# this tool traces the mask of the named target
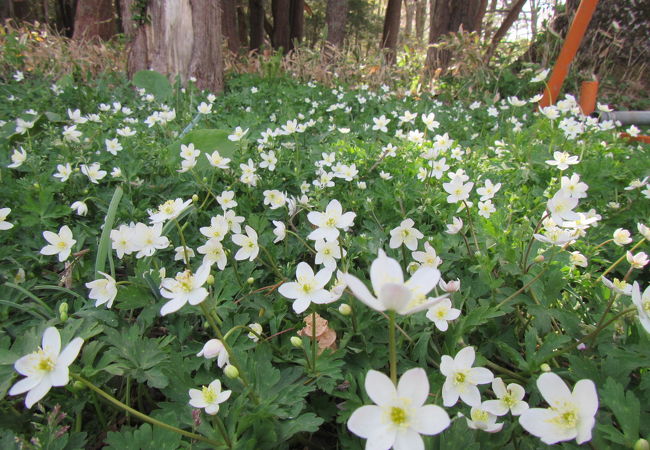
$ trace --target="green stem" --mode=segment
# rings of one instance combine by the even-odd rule
[[[79,375],[74,373],[70,373],[71,377],[79,381],[91,390],[99,395],[117,407],[122,409],[127,412],[143,421],[151,424],[174,432],[198,441],[204,442],[214,446],[218,446],[222,444],[220,443],[197,434],[186,431],[155,419],[134,409],[123,403],[89,381]]]
[[[548,214],[545,210],[545,212],[542,216],[542,217],[537,224],[529,241],[527,247],[526,251],[523,258],[521,262],[521,267],[525,269],[532,246],[535,239],[534,236],[539,230],[542,224],[544,219],[548,216]],[[526,269],[524,273],[528,272],[527,271]]]
[[[185,265],[187,270],[191,270],[191,267],[189,262],[188,249],[184,236],[184,234],[180,225],[176,219],[174,219],[174,222],[179,234],[179,235],[183,249],[183,253]]]
[[[474,228],[472,219],[469,207],[465,201],[463,199],[463,203],[467,212],[468,221],[471,234],[472,235],[475,246],[475,251],[480,251],[480,250],[476,235]]]
[[[501,366],[496,364],[489,361],[486,361],[485,366],[489,367],[498,372],[500,372],[513,378],[521,382],[526,383],[529,381],[526,378],[521,376],[514,372]]]
[[[620,263],[626,258],[626,254],[622,256],[609,267],[601,276],[604,277],[610,272]],[[643,238],[629,250],[631,253],[636,249],[644,242],[645,242],[645,238]]]
[[[549,266],[547,265],[532,279],[521,288],[512,294],[502,301],[497,305],[497,309],[501,308],[504,305],[518,295],[523,292],[527,289],[536,281],[540,278],[543,273],[547,270]]]
[[[316,328],[316,312],[312,310],[312,324],[311,322],[312,332],[311,338],[312,340],[311,344],[312,356],[312,367],[315,374],[316,372],[317,351]]]
[[[233,448],[233,444],[221,419],[216,415],[215,414],[212,418],[213,422],[217,427],[225,442],[228,448],[232,449]]]
[[[290,230],[286,230],[286,232],[296,237],[311,253],[316,254],[317,252],[300,236],[296,233]]]
[[[270,265],[272,269],[281,280],[285,279],[285,278],[279,270],[276,263],[274,259],[265,247],[260,245],[259,247],[260,247],[267,257],[269,261]]]
[[[397,386],[397,361],[396,348],[395,325],[395,311],[391,309],[388,313],[389,321],[389,350],[390,372],[390,377],[394,385]]]

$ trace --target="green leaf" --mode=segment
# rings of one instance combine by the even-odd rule
[[[610,377],[606,381],[604,385],[600,390],[600,398],[603,404],[610,408],[614,415],[621,429],[630,446],[639,438],[640,416],[640,403],[638,399],[632,391],[625,392],[623,386]]]
[[[231,131],[219,129],[202,129],[191,131],[184,136],[179,140],[171,144],[167,148],[167,159],[170,164],[180,166],[180,155],[181,145],[193,144],[196,149],[200,150],[202,154],[198,157],[196,167],[192,170],[197,170],[204,171],[213,169],[205,155],[210,154],[217,150],[222,157],[232,158],[237,148],[236,144],[227,138]]]
[[[172,95],[172,87],[168,80],[165,76],[158,72],[150,70],[142,70],[135,73],[133,77],[133,84],[139,88],[145,89],[147,92],[155,96],[157,101],[162,102],[166,101]]]
[[[305,413],[295,418],[284,421],[280,425],[281,440],[287,440],[297,433],[302,432],[307,432],[311,433],[317,431],[319,427],[324,421],[324,420],[313,413]]]
[[[119,185],[115,190],[113,195],[105,218],[102,232],[97,251],[95,266],[95,277],[96,279],[100,277],[99,271],[104,272],[106,261],[111,252],[111,248],[110,233],[114,223],[118,206],[123,194],[122,188]]]
[[[136,429],[123,429],[119,432],[110,432],[106,435],[107,450],[122,450],[126,449],[133,450],[174,450],[181,447],[181,435],[158,427],[153,427],[149,424],[145,423]]]

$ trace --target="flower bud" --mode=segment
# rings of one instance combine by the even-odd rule
[[[290,339],[291,344],[295,347],[297,348],[301,348],[303,346],[303,342],[301,338],[297,336],[292,336]]]
[[[544,261],[545,259],[543,255],[538,255],[534,258],[534,262],[536,263],[540,263]]]
[[[203,326],[204,329],[208,329],[210,326],[208,321],[204,321]]]
[[[215,279],[213,275],[211,273],[207,278],[206,283],[211,286],[212,285],[214,285]]]
[[[647,439],[639,438],[635,443],[633,447],[633,450],[650,450],[650,444]]]
[[[80,381],[76,380],[78,381],[74,381],[71,386],[72,386],[72,390],[77,392],[80,391],[84,390],[86,388],[85,384]]]
[[[199,200],[199,196],[197,194],[193,194],[191,198],[192,198],[192,202],[197,203]]]
[[[60,319],[63,322],[67,321],[68,317],[68,305],[65,301],[59,305],[59,309]]]
[[[247,284],[252,285],[254,283],[255,279],[253,277],[249,277],[246,281]]]
[[[224,373],[228,378],[235,379],[239,377],[239,372],[237,368],[234,366],[230,364],[226,365],[224,369]]]
[[[340,313],[345,316],[349,315],[352,313],[352,309],[351,306],[345,303],[342,303],[339,307],[338,309],[339,313]]]
[[[546,363],[542,363],[540,367],[540,370],[544,372],[549,372],[551,371],[551,367]]]

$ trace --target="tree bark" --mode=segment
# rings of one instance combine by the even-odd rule
[[[396,60],[396,50],[399,33],[401,14],[401,0],[388,0],[384,23],[380,48],[385,49],[385,60],[388,65],[394,64]]]
[[[223,38],[227,41],[228,49],[233,53],[238,53],[240,48],[239,33],[237,22],[237,17],[236,0],[221,0]]]
[[[405,18],[405,24],[404,33],[407,38],[410,38],[412,34],[415,16],[415,0],[404,0]]]
[[[111,38],[115,33],[115,29],[116,25],[114,19],[113,0],[78,0],[76,7],[73,38],[75,40],[90,40],[94,39],[107,40]]]
[[[416,38],[418,42],[422,42],[424,38],[424,32],[426,19],[427,7],[427,0],[416,0],[415,19],[415,28]]]
[[[327,42],[332,46],[340,49],[343,45],[348,12],[348,0],[328,0],[326,12],[327,36]]]
[[[281,49],[286,53],[290,48],[290,8],[291,0],[272,0],[271,4],[273,20],[273,29],[271,39],[273,48],[277,50]]]
[[[305,0],[291,0],[290,5],[290,43],[289,50],[293,49],[295,45],[302,41],[304,34],[304,20]]]
[[[486,63],[489,63],[499,43],[507,33],[519,16],[527,0],[516,0],[515,2],[497,30],[492,39],[486,54]]]
[[[131,9],[134,0],[124,0],[122,8],[125,33],[131,40],[128,56],[128,70],[130,77],[138,70],[150,68],[166,75],[173,80],[178,76],[183,84],[191,77],[195,77],[198,88],[220,93],[223,89],[223,62],[221,50],[221,11],[218,3],[212,0],[170,0],[163,2],[151,2],[147,9],[147,16],[151,18],[150,23],[138,23],[133,20]]]
[[[444,35],[457,32],[461,29],[470,32],[480,32],[483,18],[487,8],[487,0],[465,0],[461,2],[453,0],[431,0],[430,17],[429,47],[425,64],[427,74],[432,74],[435,70],[438,67],[444,70],[449,64],[451,57],[451,53],[447,50],[443,50],[433,47],[440,39]]]
[[[262,0],[249,0],[249,12],[250,34],[250,50],[260,51],[260,50],[264,43],[264,24],[265,14]]]
[[[244,10],[244,6],[238,5],[236,11],[237,15],[238,31],[240,47],[241,46],[247,47],[248,45],[249,34],[248,29],[248,18]]]

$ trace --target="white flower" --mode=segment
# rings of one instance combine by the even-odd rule
[[[24,79],[24,73],[21,71],[16,71],[13,75],[14,80],[17,82],[23,81]]]
[[[199,231],[205,236],[211,239],[215,239],[219,241],[223,240],[229,230],[228,222],[226,221],[225,217],[219,215],[211,218],[211,222],[209,227],[201,227]]]
[[[525,391],[523,387],[515,383],[511,383],[506,386],[501,378],[497,377],[492,380],[492,389],[498,400],[489,400],[484,402],[482,406],[485,410],[497,416],[502,416],[506,414],[510,411],[514,417],[520,415],[529,408],[528,404],[524,401]]]
[[[442,356],[440,367],[440,371],[446,378],[445,382],[442,389],[443,401],[444,406],[450,407],[457,403],[459,397],[464,402],[470,406],[479,406],[481,403],[480,393],[476,385],[490,383],[494,377],[491,371],[485,368],[479,367],[472,367],[475,359],[475,352],[473,348],[468,346],[459,351],[453,359],[447,355]]]
[[[132,236],[129,238],[135,251],[137,251],[136,258],[148,257],[153,255],[157,249],[164,249],[168,247],[170,243],[168,238],[162,235],[163,223],[158,223],[148,226],[143,223],[137,223],[132,231]]]
[[[104,276],[104,277],[85,284],[85,286],[91,290],[87,297],[96,300],[95,305],[97,307],[105,303],[106,303],[107,308],[111,308],[112,305],[117,294],[117,287],[116,280],[104,272],[98,271],[98,273]]]
[[[189,404],[195,408],[200,408],[205,409],[205,412],[210,415],[216,415],[219,409],[219,404],[225,402],[230,396],[232,392],[231,390],[222,391],[221,383],[217,378],[207,386],[203,386],[202,390],[194,389],[189,390],[190,399]]]
[[[339,228],[344,230],[353,225],[354,219],[357,215],[353,212],[349,212],[343,213],[341,203],[337,200],[331,200],[327,206],[325,212],[317,212],[315,211],[309,212],[307,217],[309,221],[318,228],[308,235],[308,239],[315,240],[323,239],[332,240],[338,239],[340,233]]]
[[[61,352],[61,342],[58,330],[52,326],[44,331],[41,347],[36,351],[20,358],[14,363],[14,367],[17,372],[25,377],[13,385],[8,394],[13,396],[28,392],[25,401],[26,408],[30,408],[47,394],[51,387],[65,386],[69,380],[69,367],[76,358],[83,343],[83,339],[78,337],[73,339]]]
[[[501,187],[501,183],[497,183],[495,186],[491,181],[492,180],[486,179],[484,187],[478,188],[476,192],[481,196],[480,199],[481,201],[485,201],[493,198],[495,194],[499,191]]]
[[[0,230],[3,230],[2,231],[11,229],[14,225],[6,221],[7,216],[11,213],[11,208],[0,208]]]
[[[435,269],[439,266],[442,262],[441,258],[437,256],[436,250],[433,247],[429,242],[425,242],[424,245],[425,252],[417,251],[412,253],[413,259],[419,263],[424,266],[429,266]]]
[[[249,261],[253,261],[257,256],[259,252],[259,248],[257,240],[258,236],[254,229],[247,225],[245,226],[246,234],[236,234],[232,236],[232,241],[237,245],[241,247],[235,255],[235,260],[240,260],[249,259]]]
[[[631,294],[633,303],[637,308],[639,320],[646,332],[650,333],[650,286],[646,287],[646,288],[642,295],[639,284],[635,281],[632,286]]]
[[[449,194],[447,198],[447,203],[454,203],[465,200],[469,199],[469,195],[474,185],[473,181],[465,184],[464,185],[463,178],[454,176],[449,183],[443,183],[443,187],[445,191]]]
[[[618,227],[613,234],[613,240],[616,245],[622,246],[631,243],[632,241],[631,235],[629,231],[625,229],[619,228]]]
[[[55,178],[59,178],[61,182],[63,182],[67,181],[72,173],[72,168],[69,162],[64,165],[57,165],[57,171],[58,172],[53,175]]]
[[[210,272],[210,265],[203,264],[199,268],[194,275],[189,269],[178,273],[175,278],[166,278],[162,280],[161,285],[160,293],[163,297],[170,299],[161,309],[161,315],[166,315],[177,311],[187,303],[191,305],[197,305],[204,301],[208,294],[208,290],[201,286],[206,282]]]
[[[463,220],[457,217],[453,217],[452,219],[452,223],[451,224],[447,224],[447,229],[445,232],[448,234],[456,234],[460,232],[463,226]]]
[[[117,152],[121,151],[123,148],[118,139],[116,138],[110,140],[105,138],[105,142],[106,150],[110,153],[117,156]]]
[[[618,294],[625,295],[629,296],[632,295],[632,286],[624,280],[620,280],[617,278],[615,278],[611,281],[605,277],[601,277],[601,280],[604,285]]]
[[[241,223],[244,222],[244,217],[240,216],[237,216],[234,210],[226,210],[223,215],[228,225],[230,231],[234,233],[241,233]]]
[[[274,171],[278,161],[274,151],[270,151],[266,153],[262,152],[260,155],[263,160],[259,163],[260,168],[266,168],[270,171]]]
[[[333,300],[331,295],[324,287],[331,280],[332,270],[327,268],[321,269],[316,275],[308,264],[304,262],[300,262],[296,269],[296,281],[284,283],[279,288],[278,292],[285,297],[295,300],[292,305],[295,312],[299,314],[305,311],[309,306],[311,302],[318,304],[330,303]]]
[[[286,204],[286,195],[278,190],[267,190],[263,191],[264,199],[263,205],[269,205],[271,209],[276,209],[281,207]]]
[[[588,185],[585,183],[580,181],[580,174],[573,174],[570,178],[565,176],[561,177],[561,189],[568,193],[570,197],[581,199],[587,197],[587,193]]]
[[[550,69],[544,69],[540,71],[530,80],[531,82],[532,83],[536,83],[544,81],[548,75],[550,71]]]
[[[14,149],[11,158],[12,163],[6,167],[10,168],[17,168],[21,166],[25,161],[27,157],[27,153],[23,148],[22,146],[18,149]]]
[[[394,259],[390,258],[380,249],[377,259],[373,261],[370,271],[371,282],[375,296],[373,296],[363,282],[349,274],[343,274],[343,280],[357,298],[371,308],[380,311],[392,310],[405,315],[414,313],[428,308],[439,302],[446,296],[434,298],[425,297],[436,285],[440,277],[440,272],[436,269],[424,266],[419,268],[408,281],[404,283],[404,277],[400,264]]]
[[[158,223],[164,223],[165,221],[175,219],[192,203],[191,198],[184,202],[180,197],[174,200],[169,200],[159,206],[157,211],[148,210],[150,222],[153,224]]]
[[[553,221],[557,224],[563,224],[564,221],[570,221],[578,219],[579,215],[572,210],[578,205],[579,199],[574,197],[569,196],[567,192],[563,190],[559,190],[554,196],[547,201],[547,209]]]
[[[229,135],[228,138],[229,140],[235,142],[241,140],[246,134],[249,130],[248,128],[244,130],[240,127],[238,126],[233,133],[234,134]]]
[[[438,284],[442,290],[448,293],[453,293],[459,291],[461,283],[459,279],[454,280],[450,280],[446,282],[441,278]]]
[[[640,269],[647,265],[649,261],[648,256],[645,252],[640,252],[635,255],[628,251],[626,254],[626,258],[628,262],[631,266],[631,269]]]
[[[413,228],[414,222],[412,219],[408,218],[401,222],[400,226],[395,228],[390,231],[391,238],[389,244],[389,248],[397,248],[404,245],[412,251],[416,251],[418,244],[418,240],[423,238],[424,235],[417,229]]]
[[[632,190],[639,189],[643,187],[647,184],[649,177],[645,177],[643,180],[637,179],[632,180],[628,186],[623,189],[625,190]]]
[[[574,251],[570,253],[570,263],[572,266],[576,266],[587,267],[588,265],[588,261],[586,257],[578,251]]]
[[[190,259],[195,256],[195,252],[192,248],[183,246],[179,246],[174,249],[175,253],[174,260],[177,261],[183,261],[184,264],[188,264]]]
[[[71,125],[73,126],[64,126],[64,129],[62,133],[65,142],[79,142],[81,137],[82,133],[76,129],[76,125]]]
[[[486,219],[490,217],[490,215],[496,211],[496,209],[493,204],[491,200],[488,200],[484,201],[479,201],[478,206],[479,213],[478,214]]]
[[[433,321],[435,325],[439,330],[445,332],[448,328],[448,322],[457,319],[460,315],[461,311],[458,309],[452,308],[452,303],[447,297],[435,305],[428,309],[426,316],[429,320]]]
[[[388,180],[392,179],[392,175],[389,173],[384,171],[380,171],[380,178],[382,178],[384,180]]]
[[[202,263],[210,265],[216,263],[219,270],[224,270],[227,263],[227,258],[220,239],[214,238],[210,238],[204,245],[197,247],[197,251],[204,256]]]
[[[385,133],[388,131],[387,128],[388,123],[390,123],[390,119],[387,119],[384,114],[381,117],[377,118],[373,118],[374,125],[372,126],[372,130],[377,130],[381,131]]]
[[[135,130],[131,130],[130,127],[127,126],[116,130],[116,133],[121,136],[125,137],[129,137],[135,135],[136,133],[136,131]]]
[[[644,225],[645,224],[638,223],[637,226],[637,228],[639,232],[646,240],[650,240],[650,228]]]
[[[348,429],[358,436],[367,440],[365,449],[382,449],[411,450],[424,449],[424,443],[420,435],[435,435],[440,433],[450,425],[449,415],[438,405],[424,405],[428,398],[429,384],[425,371],[419,367],[404,372],[396,387],[387,376],[377,371],[369,370],[365,380],[365,390],[375,405],[366,405],[354,410],[347,423]]]
[[[274,220],[272,221],[275,227],[273,231],[273,233],[276,237],[273,242],[274,243],[280,242],[281,241],[285,239],[286,235],[286,228],[285,224],[281,221],[276,221]]]
[[[100,170],[100,163],[96,162],[90,165],[82,164],[80,167],[83,174],[87,176],[91,183],[98,184],[98,181],[102,179],[106,176],[107,172],[103,170]]]
[[[43,236],[49,244],[44,247],[39,252],[44,255],[53,255],[58,254],[59,261],[62,262],[68,258],[71,252],[72,246],[77,242],[73,238],[72,232],[68,226],[64,225],[60,229],[58,234],[50,231],[44,231]]]
[[[327,268],[331,270],[335,270],[337,264],[336,260],[341,258],[342,252],[338,240],[329,241],[325,240],[317,240],[314,245],[316,251],[315,260],[315,264],[323,264]]]
[[[232,161],[228,158],[222,157],[216,149],[212,154],[205,154],[205,155],[209,162],[211,166],[222,169],[228,169],[228,164]]]
[[[35,125],[35,121],[27,121],[17,117],[16,122],[16,127],[15,132],[19,134],[24,134]]]
[[[262,325],[258,323],[252,323],[248,325],[248,328],[252,330],[252,331],[247,334],[247,337],[253,341],[254,342],[258,342],[263,331]]]
[[[546,444],[550,445],[560,442],[575,439],[578,445],[590,440],[595,422],[595,418],[598,408],[598,398],[595,385],[592,380],[581,380],[577,382],[572,393],[560,377],[553,373],[543,373],[537,380],[538,389],[550,407],[545,409],[539,408],[531,408],[521,414],[519,421],[520,425],[528,432],[538,437]]]
[[[203,114],[208,114],[212,112],[212,104],[210,103],[202,102],[198,105],[197,109],[198,113]]]
[[[553,157],[555,158],[552,160],[547,160],[546,163],[552,166],[557,166],[561,170],[566,170],[570,165],[579,164],[579,156],[571,156],[568,152],[563,152],[555,151]]]
[[[227,364],[229,363],[229,356],[227,351],[225,347],[221,341],[217,339],[209,339],[204,345],[202,349],[196,356],[203,357],[209,359],[217,358],[217,364],[219,368],[223,368]]]
[[[490,433],[495,433],[500,431],[503,427],[503,423],[496,424],[497,416],[490,412],[485,406],[485,402],[479,406],[473,406],[470,411],[470,418],[466,418],[467,424],[470,429],[475,429],[484,431]]]

